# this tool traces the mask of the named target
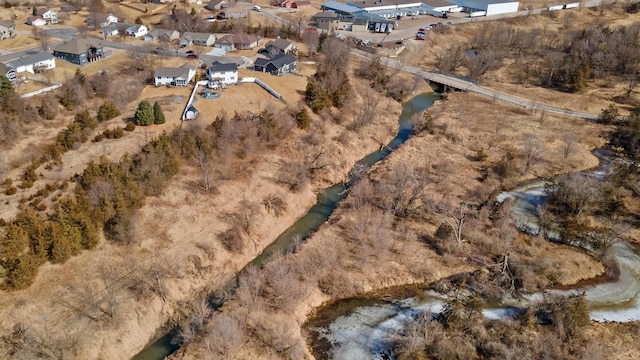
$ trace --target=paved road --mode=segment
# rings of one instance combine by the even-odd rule
[[[495,99],[507,102],[535,110],[543,110],[547,112],[568,116],[593,120],[597,119],[599,115],[588,113],[558,108],[499,92],[485,87],[479,86],[469,81],[450,75],[434,72],[425,71],[415,67],[405,65],[395,59],[383,58],[383,62],[386,66],[401,70],[421,77],[431,81],[461,90],[474,92]],[[370,54],[360,50],[354,49],[351,51],[358,56],[362,57],[371,58]]]
[[[49,44],[49,49],[57,46],[70,39],[75,35],[77,30],[72,28],[57,28],[53,29],[46,29],[51,37],[64,39],[63,40]],[[27,55],[41,52],[43,50],[41,46],[36,47],[19,51],[11,51],[3,52],[3,56],[0,56],[0,61],[3,62],[11,60]]]

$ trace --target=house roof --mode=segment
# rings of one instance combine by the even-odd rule
[[[314,15],[315,18],[318,19],[322,18],[323,19],[338,19],[339,17],[340,16],[336,13],[332,12],[319,12]]]
[[[127,28],[127,31],[136,32],[137,32],[143,27],[147,28],[146,27],[145,25],[138,24],[134,24],[134,25]]]
[[[180,78],[180,77],[188,79],[190,71],[195,71],[194,67],[188,64],[185,64],[177,68],[161,67],[156,69],[155,73],[155,77],[161,77]]]
[[[245,13],[247,12],[246,8],[239,6],[235,6],[224,9],[221,13],[229,14],[227,13]]]
[[[279,39],[273,40],[268,42],[265,47],[267,47],[271,46],[283,51],[287,48],[293,44],[290,42],[281,38],[277,38]]]
[[[36,9],[36,14],[34,15],[41,16],[48,12],[50,10],[48,9],[43,7]]]
[[[185,32],[182,37],[192,40],[200,40],[205,41],[209,39],[213,34],[209,33],[186,32]]]
[[[139,26],[137,24],[133,24],[116,22],[111,22],[113,23],[109,23],[106,27],[106,31],[107,33],[111,33],[114,31],[124,29],[122,30],[127,30],[135,26]]]
[[[82,39],[80,38],[71,40],[54,48],[54,51],[63,53],[78,54],[82,54],[88,51],[90,47],[102,48],[102,46],[98,40],[94,39]]]
[[[38,16],[28,16],[27,19],[26,23],[29,24],[30,24],[37,20],[45,21],[42,17]]]
[[[332,0],[331,0],[322,4],[322,8],[325,9],[329,9],[348,14],[351,14],[363,10],[360,8],[355,6]]]
[[[0,26],[3,26],[9,28],[14,28],[15,26],[15,24],[13,20],[0,20]]]
[[[294,63],[298,60],[293,56],[289,54],[283,54],[271,59],[257,58],[254,64],[260,66],[266,66],[270,63],[274,65],[278,69],[285,65]]]
[[[2,63],[0,63],[0,75],[4,75],[9,72],[9,71],[13,69]]]
[[[258,35],[258,36],[251,35],[244,33],[240,33],[236,34],[233,34],[225,36],[223,36],[227,42],[230,41],[234,44],[238,44],[245,45],[251,44],[261,39],[262,37]]]
[[[214,61],[209,69],[214,72],[216,72],[237,71],[238,67],[236,63],[223,63],[216,61]]]
[[[224,2],[224,0],[212,0],[207,3],[206,7],[210,9],[213,9],[218,5]]]
[[[31,65],[47,60],[56,59],[50,53],[46,52],[42,52],[40,53],[24,56],[6,63],[6,65],[10,67],[15,69],[20,66]]]
[[[149,35],[155,38],[164,35],[168,37],[170,37],[176,33],[177,33],[179,37],[179,32],[176,30],[170,30],[157,28],[153,28],[155,29],[150,30],[147,35]]]

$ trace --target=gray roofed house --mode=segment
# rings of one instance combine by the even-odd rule
[[[297,47],[289,41],[279,38],[278,39],[270,41],[265,45],[265,48],[271,57],[274,57],[280,54],[291,53],[296,53]]]
[[[254,64],[254,70],[257,71],[269,73],[273,75],[281,75],[292,72],[297,70],[297,59],[293,55],[289,54],[282,54],[272,59],[257,58]]]
[[[89,62],[93,62],[102,59],[103,55],[104,55],[103,48],[99,41],[95,39],[80,39],[74,39],[60,45],[53,49],[53,55],[57,57],[77,65],[83,65]]]
[[[259,35],[256,36],[243,33],[238,33],[236,34],[228,34],[221,37],[216,40],[215,46],[223,49],[227,51],[232,51],[237,49],[242,50],[248,50],[253,48],[262,44],[263,38]]]
[[[181,45],[188,46],[192,45],[205,46],[212,46],[215,42],[216,38],[214,34],[208,33],[185,32],[181,39]]]
[[[176,30],[171,30],[156,28],[154,28],[147,33],[144,37],[144,41],[161,41],[168,42],[174,40],[180,39],[180,33]]]
[[[241,6],[235,6],[227,8],[226,8],[221,11],[218,16],[223,19],[236,19],[243,18],[247,16],[247,9]]]
[[[37,72],[41,72],[45,70],[55,68],[55,57],[47,52],[40,52],[42,53],[33,54],[24,56],[6,63],[6,65],[16,70],[16,72],[29,72],[33,74]]]
[[[160,67],[155,70],[154,80],[155,86],[167,85],[180,86],[187,86],[191,81],[194,77],[196,72],[196,68],[188,64],[185,64],[177,68]]]

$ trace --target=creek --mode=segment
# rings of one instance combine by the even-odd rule
[[[263,265],[272,255],[284,252],[296,244],[299,239],[304,240],[324,223],[334,211],[337,205],[346,195],[346,190],[352,182],[356,180],[367,168],[387,157],[390,152],[406,142],[411,134],[413,127],[412,119],[414,115],[421,113],[431,106],[439,97],[435,92],[416,96],[407,102],[403,104],[402,112],[399,119],[399,129],[398,133],[387,146],[378,151],[373,152],[357,162],[351,172],[349,180],[345,183],[337,184],[325,189],[318,197],[317,203],[302,217],[283,233],[246,266]],[[177,332],[175,329],[167,332],[149,345],[134,357],[133,360],[161,360],[177,351],[181,347],[176,337]],[[214,300],[212,295],[210,304],[215,310],[222,305],[223,300]],[[229,284],[232,290],[235,285]]]
[[[407,296],[377,295],[341,300],[320,309],[306,325],[311,334],[311,345],[317,358],[346,359],[352,360],[367,359],[394,359],[391,347],[395,335],[402,332],[406,326],[419,316],[426,313],[436,314],[441,311],[445,296],[432,291],[418,291]],[[499,319],[520,314],[530,305],[543,299],[546,294],[555,294],[566,295],[584,293],[592,321],[606,322],[626,322],[640,320],[640,303],[638,298],[640,293],[640,248],[622,241],[614,244],[610,251],[612,258],[617,265],[620,274],[617,280],[569,290],[554,290],[528,295],[518,300],[508,296],[496,303],[484,303],[483,314],[486,318]],[[520,228],[537,234],[536,214],[538,207],[545,203],[546,194],[544,190],[546,185],[545,181],[536,181],[499,194],[497,201],[501,202],[508,198],[512,199],[512,209],[514,217]],[[586,176],[601,180],[610,173],[614,163],[613,154],[604,150],[597,150],[593,153],[600,159],[600,165],[597,169],[581,172]]]

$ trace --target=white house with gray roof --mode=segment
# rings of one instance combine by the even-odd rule
[[[54,56],[47,52],[43,52],[24,56],[6,63],[6,65],[16,70],[17,73],[24,72],[28,72],[33,74],[55,68],[56,65]]]
[[[216,61],[206,70],[206,76],[209,83],[209,87],[214,87],[218,84],[223,84],[225,85],[238,83],[238,65],[235,63],[223,63]]]
[[[154,79],[155,86],[169,85],[176,86],[187,86],[191,82],[195,75],[196,69],[192,66],[188,64],[185,64],[177,68],[161,67],[157,68],[155,72]]]

